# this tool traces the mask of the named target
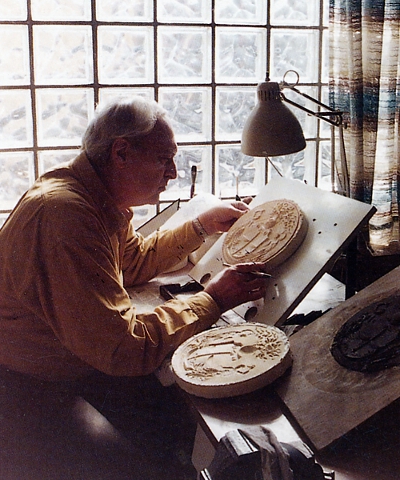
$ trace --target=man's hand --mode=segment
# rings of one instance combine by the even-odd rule
[[[230,227],[234,224],[236,220],[249,210],[248,205],[243,202],[236,201],[231,203],[225,202],[221,203],[221,205],[214,207],[207,211],[202,213],[198,217],[198,219],[206,233],[209,235],[216,233],[228,231]]]
[[[265,296],[266,292],[266,284],[270,279],[258,276],[251,272],[264,272],[264,264],[260,263],[247,263],[245,264],[239,264],[228,268],[221,272],[213,279],[209,283],[205,288],[204,291],[211,295],[219,307],[222,313],[239,305],[250,301],[254,301]]]

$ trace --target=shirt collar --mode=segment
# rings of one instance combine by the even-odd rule
[[[123,211],[119,210],[115,202],[106,189],[103,183],[90,162],[85,152],[82,152],[72,161],[71,166],[72,169],[79,178],[81,182],[88,192],[93,200],[98,206],[101,211],[105,221],[111,231],[117,231],[126,228],[133,216],[133,213],[131,209],[127,209]]]

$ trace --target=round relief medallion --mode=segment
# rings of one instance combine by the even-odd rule
[[[222,248],[223,260],[229,264],[252,262],[261,262],[266,264],[271,268],[278,266],[290,257],[302,243],[307,233],[308,225],[305,217],[297,204],[290,200],[282,199],[267,202],[250,210],[237,220],[225,237]]]
[[[286,335],[277,327],[254,323],[245,323],[233,326],[213,328],[193,336],[181,345],[175,352],[172,358],[172,368],[178,385],[187,392],[200,397],[211,398],[219,398],[236,396],[251,392],[269,384],[282,375],[292,363],[289,341]]]

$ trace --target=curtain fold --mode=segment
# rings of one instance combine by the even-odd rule
[[[347,125],[345,132],[345,140],[350,181],[350,197],[373,205],[378,209],[369,226],[369,246],[373,253],[379,255],[400,252],[400,241],[398,225],[398,218],[400,154],[399,149],[400,75],[400,0],[330,0],[330,104],[334,108],[345,112],[344,118]]]

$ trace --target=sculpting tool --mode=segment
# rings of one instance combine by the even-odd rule
[[[238,272],[243,274],[247,273],[251,274],[257,277],[272,278],[272,275],[268,273],[260,271],[252,271],[248,272]],[[224,266],[228,267],[232,267],[235,266],[227,263],[223,263]]]

